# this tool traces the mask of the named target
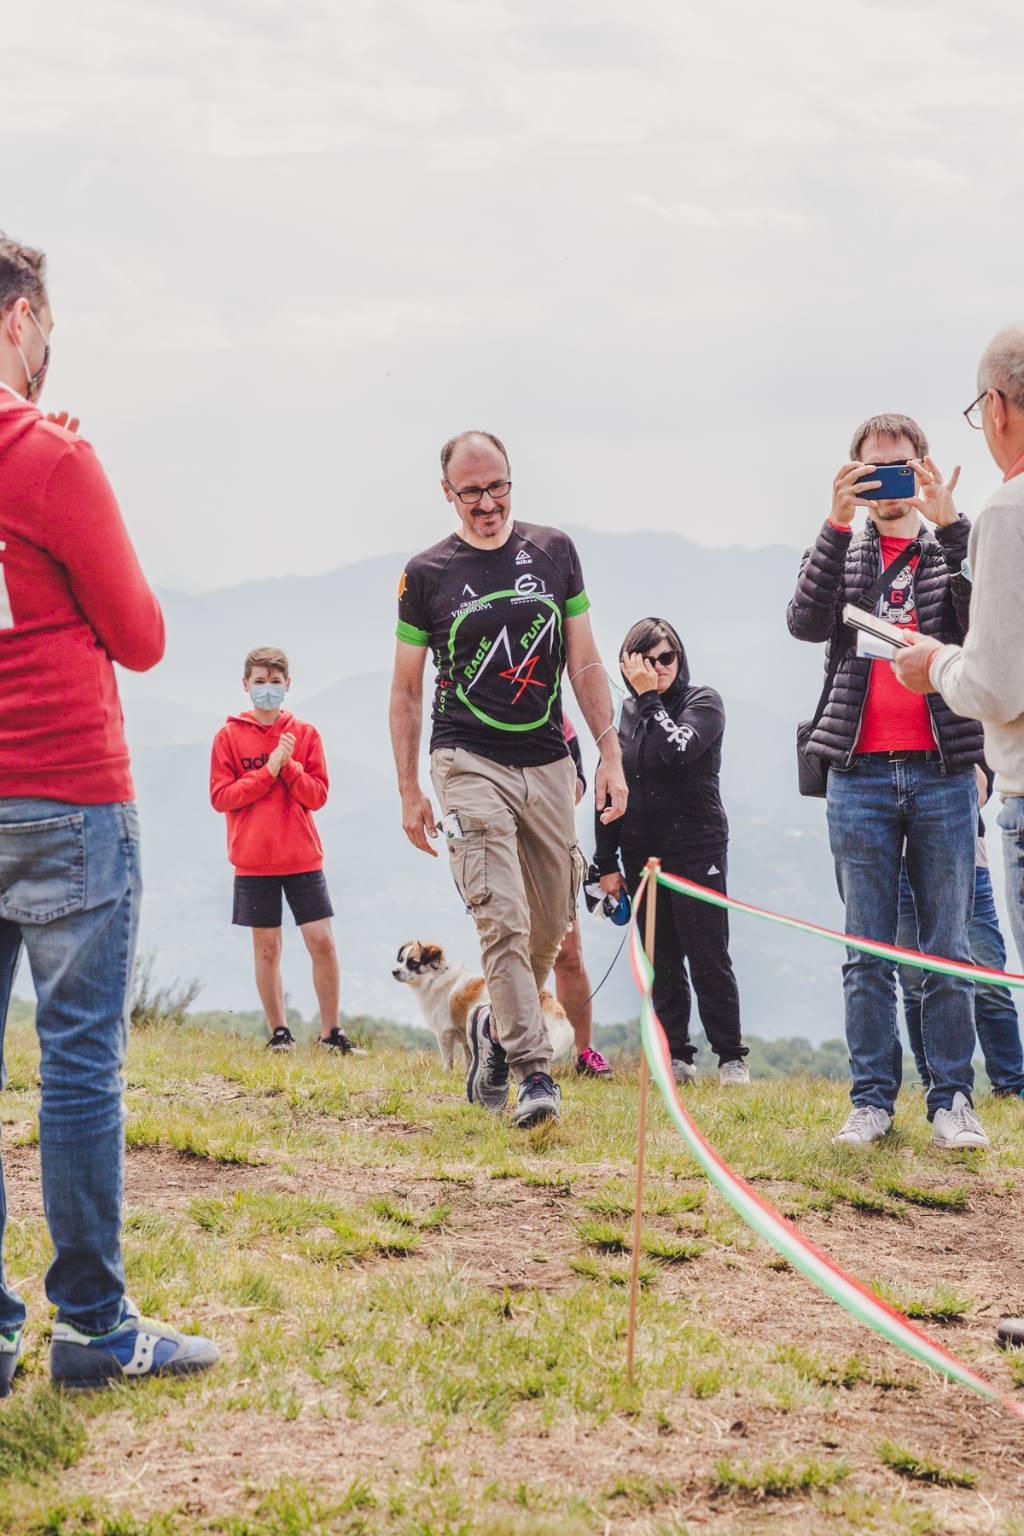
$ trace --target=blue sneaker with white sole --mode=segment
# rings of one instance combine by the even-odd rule
[[[55,1386],[71,1390],[100,1388],[116,1380],[162,1375],[184,1375],[207,1369],[219,1360],[219,1351],[212,1341],[200,1335],[183,1335],[164,1323],[141,1316],[135,1304],[125,1297],[122,1321],[109,1334],[94,1336],[81,1332],[68,1323],[58,1322],[53,1328],[50,1358],[51,1378]]]
[[[22,1348],[23,1329],[19,1328],[6,1332],[0,1331],[0,1398],[8,1396],[11,1392],[13,1380]]]

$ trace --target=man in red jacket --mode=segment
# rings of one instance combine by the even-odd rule
[[[37,995],[36,1025],[41,1049],[39,1135],[44,1208],[56,1255],[46,1277],[46,1294],[57,1310],[50,1352],[51,1377],[61,1386],[100,1385],[108,1379],[199,1370],[218,1359],[214,1344],[141,1317],[126,1293],[120,1237],[123,1172],[123,1068],[141,891],[138,820],[113,662],[143,672],[160,661],[164,646],[163,616],[140,568],[112,491],[90,446],[63,428],[68,417],[44,418],[35,405],[46,373],[53,325],[42,253],[0,237],[0,1050],[14,978],[24,950]],[[0,1397],[9,1393],[22,1345],[25,1307],[0,1272]],[[0,1178],[0,1240],[7,1213]]]
[[[211,801],[214,809],[227,815],[228,858],[235,868],[233,923],[252,928],[257,988],[268,1020],[271,1050],[293,1050],[295,1042],[287,1025],[281,967],[283,898],[287,900],[311,958],[321,1023],[320,1046],[347,1054],[356,1048],[339,1027],[340,975],[331,922],[333,911],[323,870],[323,850],[312,814],[326,803],[329,779],[321,740],[315,728],[282,709],[290,683],[288,659],[282,650],[264,646],[250,652],[244,663],[243,685],[253,707],[240,715],[230,717],[214,739],[211,763]]]

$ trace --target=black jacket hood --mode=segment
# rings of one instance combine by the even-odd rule
[[[646,616],[646,621],[659,626],[667,632],[670,642],[678,652],[680,658],[678,675],[671,687],[662,697],[665,702],[672,703],[690,683],[690,670],[684,645],[677,631],[667,620],[654,616]],[[635,689],[623,678],[627,693],[634,698],[639,697]]]

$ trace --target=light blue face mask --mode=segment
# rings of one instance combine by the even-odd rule
[[[251,685],[249,692],[251,701],[254,707],[260,710],[272,711],[281,709],[284,703],[286,694],[285,684],[265,682]]]

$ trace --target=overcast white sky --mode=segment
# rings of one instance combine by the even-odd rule
[[[377,552],[422,548],[448,529],[450,515],[437,490],[437,446],[450,432],[478,424],[504,435],[511,449],[518,516],[612,529],[660,527],[709,543],[801,543],[828,509],[829,484],[857,420],[876,410],[904,409],[921,418],[942,465],[965,461],[964,511],[986,495],[995,473],[958,412],[973,399],[976,356],[997,326],[1024,317],[1021,226],[1024,18],[1015,0],[909,4],[863,0],[700,0],[174,0],[57,0],[5,10],[0,228],[48,250],[58,330],[46,403],[78,410],[110,473],[151,575],[197,588],[276,573],[317,571]]]

